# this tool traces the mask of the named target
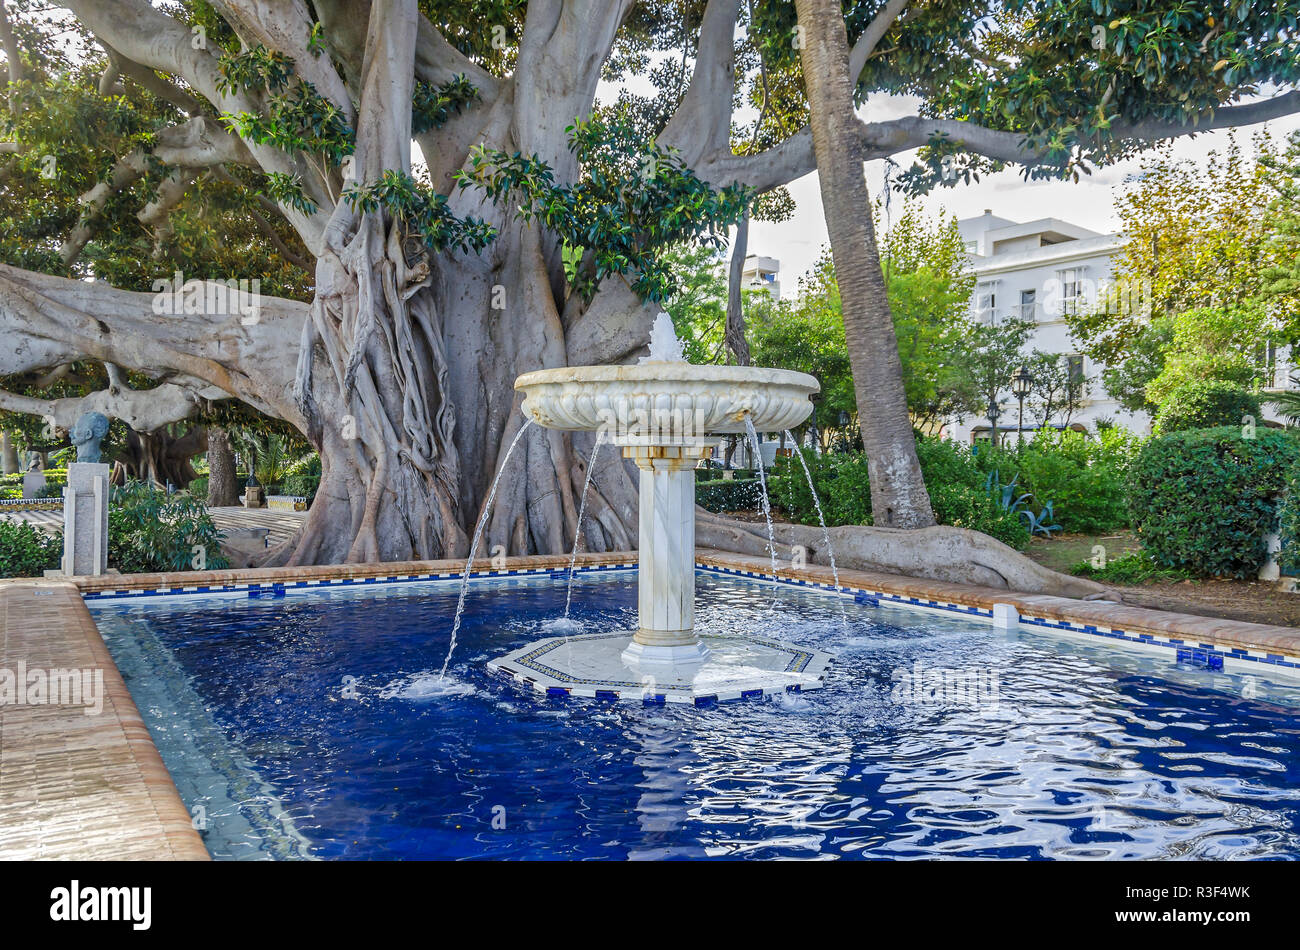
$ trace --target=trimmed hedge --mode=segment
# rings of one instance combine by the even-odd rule
[[[1161,566],[1188,570],[1200,575],[1241,577],[1252,576],[1267,557],[1267,536],[1278,524],[1279,501],[1289,475],[1300,460],[1300,443],[1286,432],[1260,428],[1251,439],[1244,438],[1238,425],[1178,432],[1153,438],[1142,448],[1130,469],[1130,511],[1134,528],[1146,551]]]
[[[1235,384],[1219,380],[1198,380],[1175,389],[1160,407],[1155,419],[1155,430],[1163,435],[1189,430],[1225,426],[1243,426],[1243,417],[1250,416],[1258,422],[1261,416],[1260,397]]]

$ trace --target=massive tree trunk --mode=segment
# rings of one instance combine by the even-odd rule
[[[848,352],[854,380],[860,426],[869,467],[873,520],[879,526],[920,529],[936,523],[921,472],[903,384],[900,358],[874,233],[870,204],[862,167],[861,137],[855,134],[848,43],[841,6],[828,0],[795,0],[803,36],[801,57],[822,201],[841,300]]]
[[[171,485],[178,489],[184,489],[197,475],[191,460],[208,449],[208,437],[206,427],[193,427],[180,436],[175,436],[165,426],[153,432],[139,432],[128,426],[126,443],[118,460],[125,477],[151,482],[159,486]]]
[[[22,468],[14,443],[8,430],[2,430],[0,434],[0,474],[11,474],[19,472]]]
[[[213,507],[230,507],[238,504],[238,488],[236,484],[235,460],[228,433],[223,428],[211,427],[208,431],[208,445],[207,456],[209,468],[208,490],[206,503]]]
[[[492,220],[501,232],[485,256],[431,255],[418,235],[404,233],[402,221],[381,210],[360,213],[341,200],[328,223],[317,267],[317,293],[303,337],[296,395],[311,440],[322,451],[323,477],[303,534],[270,557],[272,562],[305,563],[464,556],[495,471],[506,461],[497,455],[523,424],[512,389],[515,376],[533,369],[566,365],[572,325],[601,315],[588,308],[566,325],[556,301],[565,299],[562,260],[554,238],[469,195],[456,195],[456,210]],[[520,88],[486,117],[483,138],[489,146],[541,156],[564,181],[578,173],[564,128],[589,109],[599,69],[556,69],[573,62],[592,31],[605,31],[609,43],[621,14],[611,8],[578,23],[572,10],[543,2],[529,7],[529,23],[550,17],[550,27],[527,30],[517,66],[524,73],[545,68],[553,83]],[[537,429],[525,434],[498,493],[487,541],[514,554],[560,551],[572,545],[584,469],[573,444],[585,451],[591,441]],[[354,174],[359,182],[375,182],[386,169],[410,173],[411,112],[390,105],[411,100],[418,18],[414,0],[372,7],[363,63]],[[594,551],[633,545],[635,488],[620,464],[613,464],[595,481],[586,545]],[[644,338],[626,325],[638,308],[623,316],[621,358]]]

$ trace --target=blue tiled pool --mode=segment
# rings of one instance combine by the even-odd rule
[[[697,625],[705,632],[744,630],[826,650],[837,656],[821,691],[704,709],[541,699],[485,672],[485,661],[540,637],[564,606],[564,585],[549,576],[473,583],[449,683],[438,683],[459,581],[289,591],[283,598],[249,598],[246,592],[87,602],[213,855],[219,858],[759,858],[788,857],[1235,858],[1300,856],[1300,685],[1283,685],[1037,633],[1003,633],[982,622],[851,603],[847,627],[831,595],[783,585],[773,609],[771,584],[700,572]],[[635,626],[635,573],[609,571],[579,577],[573,616],[592,632]]]

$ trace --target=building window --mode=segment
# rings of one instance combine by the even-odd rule
[[[976,316],[980,321],[989,325],[995,325],[997,321],[996,281],[978,284],[976,291]]]
[[[1066,358],[1068,374],[1067,379],[1071,392],[1077,396],[1081,391],[1085,382],[1084,369],[1084,356],[1070,353]]]
[[[1071,268],[1059,272],[1059,278],[1061,285],[1062,313],[1076,313],[1084,302],[1082,292],[1082,275],[1079,268]]]
[[[1036,319],[1036,290],[1031,289],[1020,291],[1020,319],[1025,320],[1032,321]]]

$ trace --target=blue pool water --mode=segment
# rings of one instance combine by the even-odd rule
[[[486,672],[485,661],[547,634],[542,625],[563,613],[564,584],[547,577],[472,585],[449,688],[438,684],[458,582],[299,592],[274,600],[235,596],[162,597],[93,604],[94,615],[214,856],[221,858],[853,858],[988,857],[1031,858],[1294,858],[1300,849],[1300,687],[1174,665],[1163,659],[896,609],[850,605],[847,627],[832,596],[782,585],[775,609],[770,584],[700,573],[697,623],[703,631],[741,630],[818,647],[837,655],[822,691],[702,709],[542,699]],[[574,594],[574,617],[591,632],[635,626],[635,573],[581,576]]]

